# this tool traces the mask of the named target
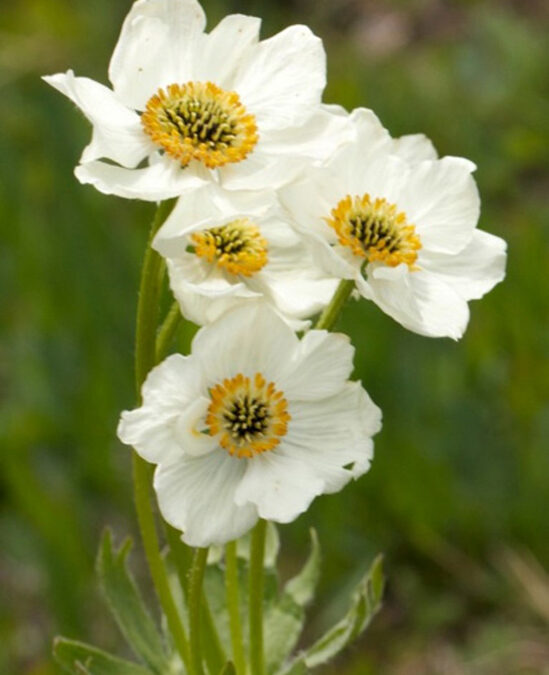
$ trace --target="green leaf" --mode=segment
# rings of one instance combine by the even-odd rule
[[[53,654],[56,660],[65,670],[76,675],[152,675],[152,671],[140,665],[111,655],[99,649],[87,644],[59,637],[54,640]]]
[[[300,573],[293,578],[286,584],[284,592],[291,596],[298,605],[304,606],[312,600],[317,586],[320,574],[320,566],[321,558],[318,537],[315,530],[311,528],[310,532],[311,542],[311,553]]]
[[[265,615],[265,650],[268,673],[274,673],[289,656],[295,647],[303,629],[305,617],[304,606],[312,600],[320,572],[320,549],[316,533],[311,529],[311,552],[301,571],[287,583],[281,596],[268,603]]]
[[[305,665],[304,661],[299,661],[293,663],[288,670],[284,670],[284,675],[306,675],[310,672]]]
[[[305,617],[304,609],[295,602],[291,596],[283,594],[277,602],[268,608],[264,616],[264,626],[265,656],[268,674],[275,672],[288,657],[294,649],[302,630]]]
[[[224,665],[224,666],[220,672],[219,675],[236,675],[236,672],[234,664],[230,661]]]
[[[207,598],[210,610],[222,647],[227,654],[231,654],[231,642],[228,611],[227,612],[224,574],[222,569],[217,565],[209,565],[206,569],[204,579],[204,591]],[[245,618],[244,607],[241,607],[241,620]],[[239,598],[241,603],[243,598]]]
[[[295,669],[301,664],[311,669],[327,662],[335,656],[364,631],[380,608],[384,584],[384,580],[382,568],[382,556],[377,556],[367,573],[361,580],[353,593],[350,607],[345,617],[341,620],[322,637],[294,661],[289,668],[283,671],[283,675],[297,675],[301,672]]]
[[[153,620],[148,612],[137,587],[127,568],[126,560],[133,542],[128,538],[116,552],[113,548],[111,530],[106,530],[103,536],[97,560],[97,569],[101,586],[112,613],[121,631],[136,655],[144,660],[153,672],[162,675],[169,671],[169,662],[164,642]]]

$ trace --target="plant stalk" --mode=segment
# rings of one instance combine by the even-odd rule
[[[251,675],[266,675],[264,652],[263,627],[264,566],[264,561],[267,521],[260,519],[253,530],[251,536],[249,582],[249,630]]]
[[[189,578],[189,598],[188,602],[189,610],[190,634],[191,658],[195,675],[203,675],[201,634],[202,587],[208,553],[208,548],[197,548],[195,552]]]
[[[171,306],[161,326],[160,326],[156,340],[156,362],[159,363],[165,358],[179,326],[182,318],[179,306],[176,300],[174,301]]]
[[[164,563],[161,555],[155,521],[150,498],[150,466],[134,451],[133,456],[133,474],[134,496],[139,526],[146,557],[156,592],[173,637],[176,648],[187,670],[192,673],[189,645],[183,624],[172,596]],[[172,208],[173,202],[163,202],[157,209],[148,240],[142,268],[137,314],[135,354],[135,375],[137,398],[141,403],[141,387],[148,373],[156,363],[156,334],[159,302],[164,265],[162,258],[150,246],[156,232]]]
[[[354,280],[343,279],[340,282],[329,304],[325,307],[314,328],[319,330],[324,329],[329,331],[332,330],[344,306],[351,294],[355,286]]]
[[[232,651],[233,661],[237,675],[246,675],[246,664],[240,615],[238,573],[237,554],[237,542],[233,541],[226,545],[225,554],[226,574],[225,578],[226,588],[226,595],[229,617]]]

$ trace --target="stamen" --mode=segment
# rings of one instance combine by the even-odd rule
[[[236,92],[225,91],[211,82],[191,82],[184,84],[170,84],[165,90],[161,88],[149,100],[141,117],[143,128],[153,141],[168,154],[181,162],[184,167],[193,159],[200,161],[208,168],[215,168],[244,159],[254,148],[258,139],[255,117],[247,112]]]
[[[397,210],[397,206],[382,198],[371,199],[369,194],[365,194],[361,197],[348,195],[332,210],[331,215],[326,221],[336,232],[340,244],[350,247],[354,254],[364,258],[369,262],[379,261],[393,268],[404,262],[412,272],[418,269],[415,263],[418,256],[417,252],[422,246],[414,226],[407,223],[406,214]]]
[[[196,255],[204,258],[209,264],[214,262],[220,267],[226,269],[228,273],[250,277],[262,269],[268,261],[267,252],[267,242],[261,235],[259,228],[245,218],[241,218],[222,226],[211,228],[204,231],[193,233],[191,237]]]
[[[268,383],[259,372],[251,379],[240,374],[217,385],[210,391],[211,401],[205,421],[211,435],[221,434],[220,445],[232,455],[249,458],[261,453],[274,449],[280,442],[280,438],[287,434],[287,425],[291,418],[287,410],[287,402],[282,393],[276,389],[274,383]]]

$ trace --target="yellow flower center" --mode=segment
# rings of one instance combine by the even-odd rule
[[[277,390],[273,382],[267,383],[261,373],[257,373],[251,379],[239,373],[234,377],[216,385],[210,392],[211,399],[206,418],[206,423],[212,436],[221,434],[220,445],[232,455],[242,458],[248,458],[273,449],[280,443],[280,438],[287,434],[287,425],[291,418],[287,410],[287,402],[282,392]]]
[[[248,113],[242,104],[237,93],[225,91],[211,82],[191,82],[184,84],[171,84],[165,90],[161,88],[149,100],[141,117],[143,128],[153,141],[169,155],[185,166],[193,159],[200,161],[210,169],[223,166],[228,163],[241,161],[252,151],[258,140],[257,128],[254,115]]]
[[[404,263],[413,271],[418,269],[415,263],[418,257],[417,252],[422,246],[420,239],[415,232],[415,226],[408,224],[406,214],[397,210],[397,206],[382,198],[371,199],[367,193],[361,197],[348,195],[332,210],[331,215],[326,221],[337,233],[340,244],[350,247],[354,254],[364,258],[369,262],[380,261],[391,267]]]
[[[250,276],[261,270],[268,261],[267,252],[267,242],[261,235],[259,228],[252,223],[246,218],[241,218],[224,225],[191,234],[195,254],[204,258],[210,263],[215,262],[219,267],[225,268],[230,274]]]

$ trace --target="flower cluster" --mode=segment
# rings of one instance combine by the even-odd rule
[[[336,491],[368,469],[381,414],[359,382],[349,382],[354,350],[345,336],[326,333],[333,321],[334,300],[353,294],[371,301],[403,326],[423,336],[461,338],[469,320],[468,300],[480,298],[504,277],[505,247],[503,240],[478,229],[479,199],[470,160],[439,156],[423,134],[393,139],[372,111],[360,108],[352,112],[321,102],[327,72],[322,42],[304,26],[292,26],[266,40],[259,40],[260,19],[241,15],[229,15],[207,34],[204,13],[197,0],[137,0],[127,15],[108,70],[112,89],[69,72],[44,78],[80,108],[94,128],[75,173],[78,179],[109,195],[153,201],[179,198],[151,244],[166,261],[171,288],[184,317],[201,326],[188,356],[173,354],[151,371],[142,389],[142,406],[121,415],[119,438],[157,466],[154,481],[161,512],[191,546],[225,543],[242,535],[260,518],[287,523],[304,511],[317,495]],[[311,330],[312,317],[324,310],[325,318]]]

